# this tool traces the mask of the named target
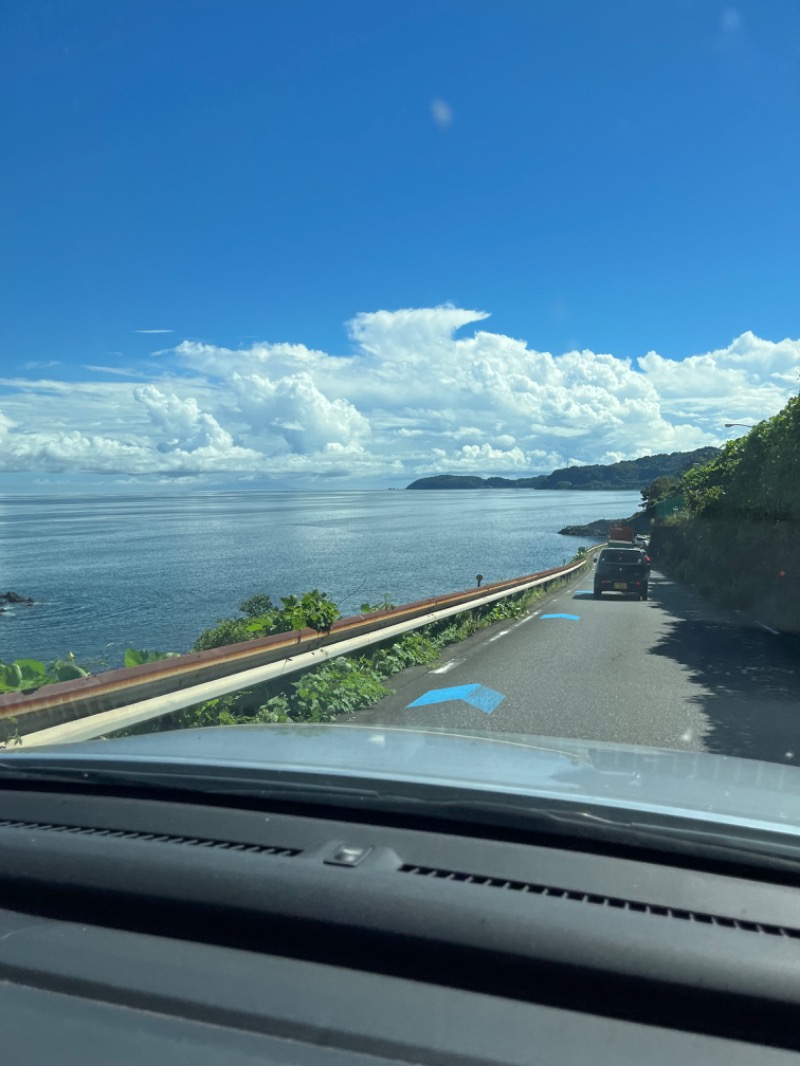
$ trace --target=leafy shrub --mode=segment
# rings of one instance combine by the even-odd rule
[[[238,609],[248,617],[251,618],[262,617],[273,612],[275,609],[269,596],[265,594],[255,594],[239,604]]]
[[[27,691],[35,689],[46,683],[50,680],[47,674],[45,664],[35,660],[16,660],[11,663],[0,663],[0,692],[19,691]]]
[[[48,665],[41,661],[33,659],[18,659],[8,663],[0,661],[0,693],[13,692],[33,691],[45,685],[90,676],[89,671],[76,663],[74,655],[70,651],[64,660],[55,660]]]
[[[338,609],[327,593],[321,593],[315,589],[302,595],[300,599],[294,596],[280,598],[284,608],[275,617],[275,632],[299,630],[307,627],[322,632],[330,631],[333,622],[341,616]]]
[[[154,661],[160,661],[169,658],[176,657],[178,653],[170,652],[165,653],[157,651],[138,650],[130,648],[125,650],[124,667],[132,667]]]
[[[328,632],[336,619],[340,617],[340,612],[327,593],[321,593],[316,589],[302,594],[299,598],[293,595],[281,598],[281,608],[275,607],[268,595],[257,594],[242,602],[239,607],[246,617],[217,620],[216,625],[202,632],[194,645],[194,650],[199,651],[225,646],[273,634],[311,628],[321,632]]]
[[[60,682],[82,678],[90,676],[88,670],[78,665],[70,652],[68,656],[66,660],[55,660],[50,666],[50,672],[55,682]]]
[[[381,676],[367,658],[351,659],[341,657],[333,660],[320,667],[303,675],[292,685],[294,692],[291,701],[292,717],[314,722],[332,721],[339,714],[350,713],[375,703],[390,693],[383,685]]]
[[[375,650],[370,657],[375,670],[380,676],[385,678],[410,666],[427,664],[437,660],[440,646],[423,631],[416,631]]]
[[[250,631],[248,619],[244,618],[238,619],[219,619],[215,626],[201,632],[193,647],[194,651],[202,651],[237,643],[253,639],[254,634]]]
[[[361,604],[359,610],[361,614],[368,614],[382,610],[392,610],[397,606],[389,599],[388,595],[384,594],[382,600],[372,604],[366,602]]]

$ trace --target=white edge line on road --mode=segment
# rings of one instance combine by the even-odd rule
[[[459,659],[453,659],[446,663],[442,666],[432,670],[431,673],[438,674],[442,674],[446,673],[461,663],[463,661]]]
[[[754,623],[765,631],[775,636],[782,636],[781,631],[778,630],[754,618]],[[737,608],[733,608],[734,613],[735,613],[746,619],[748,616],[744,610]]]
[[[502,631],[488,639],[487,644],[495,641],[506,635],[511,630],[506,630]]]

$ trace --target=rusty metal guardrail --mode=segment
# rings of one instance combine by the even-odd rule
[[[427,624],[573,574],[584,567],[586,560],[538,573],[372,613],[337,620],[327,633],[309,629],[274,635],[203,652],[198,652],[47,686],[29,693],[11,693],[0,696],[0,720],[15,719],[18,740],[24,746],[90,739],[260,683],[315,666],[331,658],[381,642]]]

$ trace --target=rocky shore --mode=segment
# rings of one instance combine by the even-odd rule
[[[598,519],[583,525],[569,525],[559,530],[559,534],[573,536],[579,536],[605,538],[611,525],[629,525],[635,533],[649,533],[649,523],[644,512],[638,512],[628,518]]]
[[[29,596],[25,596],[13,591],[8,591],[4,593],[0,593],[0,613],[5,612],[8,605],[23,605],[32,606],[34,602],[33,598]]]

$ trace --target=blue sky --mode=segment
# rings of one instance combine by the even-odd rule
[[[304,483],[319,471],[355,484],[394,483],[433,470],[516,473],[716,442],[724,418],[763,418],[795,392],[800,364],[799,317],[800,7],[792,0],[712,2],[394,2],[35,0],[3,7],[0,22],[4,158],[0,184],[3,223],[0,426],[5,444],[0,487],[11,491],[32,474],[53,488],[75,477],[118,484],[147,478]],[[683,391],[667,363],[688,359]],[[408,309],[417,317],[381,318]]]

